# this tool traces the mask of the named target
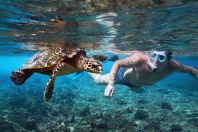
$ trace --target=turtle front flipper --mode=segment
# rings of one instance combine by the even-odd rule
[[[57,64],[54,69],[52,74],[49,80],[48,81],[47,85],[45,89],[45,94],[44,92],[45,96],[44,94],[45,98],[46,103],[47,102],[51,99],[53,92],[54,86],[55,78],[57,74],[60,70],[61,69],[64,67],[65,67],[66,64],[64,63],[60,63],[62,64]]]

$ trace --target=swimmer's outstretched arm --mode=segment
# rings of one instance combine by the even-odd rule
[[[169,65],[171,69],[171,70],[179,72],[189,73],[191,75],[195,78],[198,79],[198,70],[190,66],[187,66],[176,61],[171,61],[170,60]]]
[[[107,96],[112,96],[112,95],[114,91],[114,84],[116,75],[119,69],[119,68],[124,67],[134,67],[141,64],[142,60],[138,55],[137,56],[133,56],[125,58],[126,59],[116,61],[113,66],[110,73],[110,78],[108,82],[108,84],[105,90],[104,95]]]

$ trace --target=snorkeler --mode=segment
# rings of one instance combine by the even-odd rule
[[[89,74],[94,78],[94,80],[98,83],[108,84],[105,90],[104,95],[107,96],[112,96],[112,95],[114,91],[114,83],[119,83],[130,87],[149,86],[161,80],[167,76],[174,72],[181,72],[188,73],[197,79],[198,79],[198,70],[193,68],[189,66],[184,65],[176,61],[171,60],[172,56],[172,52],[166,51],[160,51],[153,50],[149,51],[132,51],[130,52],[130,56],[122,60],[118,60],[114,63],[110,73],[104,75],[92,73]]]

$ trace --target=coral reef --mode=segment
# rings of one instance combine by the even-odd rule
[[[172,110],[173,109],[170,103],[166,102],[162,102],[161,101],[160,106],[162,109]]]
[[[134,118],[139,120],[143,120],[149,117],[147,112],[143,110],[137,110],[134,116]]]
[[[123,85],[116,85],[117,89],[113,97],[109,99],[103,97],[103,93],[104,85],[96,85],[93,80],[86,76],[79,79],[77,84],[75,79],[70,80],[66,78],[58,78],[56,84],[56,88],[54,92],[53,99],[48,103],[43,102],[43,86],[41,86],[46,84],[40,80],[38,84],[31,83],[35,81],[34,78],[19,88],[7,83],[9,85],[1,84],[0,93],[0,129],[2,132],[7,131],[44,131],[49,132],[53,131],[76,132],[83,131],[81,132],[98,131],[102,132],[113,131],[123,132],[126,131],[132,131],[136,132],[141,131],[145,132],[160,131],[172,131],[176,132],[185,131],[192,132],[197,130],[198,119],[197,106],[197,93],[193,96],[189,97],[189,93],[177,90],[176,86],[172,87],[160,85],[156,85],[148,89],[143,87],[144,92],[137,92],[131,91],[127,88],[123,88]],[[161,91],[158,87],[165,89]],[[160,92],[165,90],[170,92],[164,92]],[[186,87],[182,88],[186,90]],[[179,90],[181,90],[180,86]]]
[[[182,127],[179,125],[174,124],[172,125],[171,126],[170,132],[171,131],[178,132],[182,131]]]

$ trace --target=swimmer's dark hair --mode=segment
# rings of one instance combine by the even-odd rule
[[[167,59],[169,62],[172,58],[172,52],[170,51],[166,51]]]

